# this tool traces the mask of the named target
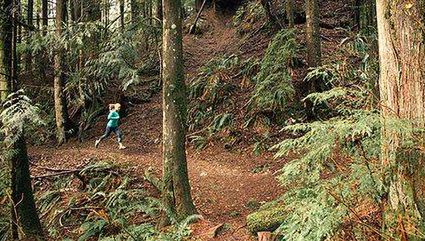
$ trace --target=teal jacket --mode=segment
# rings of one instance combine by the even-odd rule
[[[107,126],[113,128],[118,127],[118,122],[120,118],[119,114],[117,113],[119,112],[113,111],[109,113],[108,117],[108,121]]]

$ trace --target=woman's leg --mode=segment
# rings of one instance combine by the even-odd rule
[[[97,148],[102,140],[108,137],[109,137],[110,133],[111,135],[112,129],[110,127],[106,127],[106,129],[104,135],[102,135],[97,141],[96,139],[95,146]]]
[[[115,135],[116,134],[119,145],[120,150],[121,149],[125,149],[126,148],[122,143],[123,136],[122,133],[118,127],[114,130]]]

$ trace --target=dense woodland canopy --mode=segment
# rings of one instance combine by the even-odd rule
[[[2,154],[0,161],[0,240],[135,240],[258,240],[262,241],[383,240],[425,240],[425,0],[59,0],[0,0],[0,141]],[[114,133],[119,142],[106,137]]]

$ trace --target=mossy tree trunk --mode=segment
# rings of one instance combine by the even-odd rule
[[[59,145],[63,144],[66,140],[66,129],[70,126],[68,113],[67,106],[67,102],[64,89],[65,85],[64,57],[64,51],[59,47],[56,51],[54,59],[55,72],[54,83],[54,96],[55,108],[56,130],[57,141]],[[57,37],[61,37],[66,21],[67,12],[66,5],[66,0],[56,0],[56,33]]]
[[[185,144],[186,138],[187,100],[184,76],[182,36],[182,22],[181,13],[182,7],[181,0],[164,0],[163,3],[163,102],[163,180],[164,184],[163,197],[164,201],[170,210],[174,212],[179,220],[183,219],[197,212],[192,200],[188,175]]]
[[[19,134],[17,141],[7,146],[4,155],[5,159],[10,163],[11,177],[12,202],[11,213],[12,235],[14,239],[24,238],[19,236],[18,227],[19,226],[23,236],[29,240],[38,240],[43,239],[43,234],[34,199],[30,175],[28,158],[24,133],[12,133]],[[12,17],[4,19],[1,23],[1,44],[0,55],[2,56],[1,65],[1,72],[5,74],[2,78],[1,86],[2,88],[1,101],[3,102],[8,94],[18,90],[18,76],[16,48],[17,34],[17,25],[14,11],[16,7],[14,0],[3,0],[1,8],[5,12]]]
[[[395,239],[408,240],[423,240],[425,211],[425,158],[421,151],[410,148],[403,148],[403,141],[407,135],[417,135],[418,145],[424,146],[424,133],[399,133],[390,128],[388,124],[393,118],[408,120],[416,127],[421,128],[425,127],[425,69],[423,63],[425,63],[425,2],[421,0],[402,0],[398,1],[382,0],[376,0],[377,10],[380,64],[380,96],[382,103],[383,128],[382,133],[382,150],[381,161],[383,166],[388,172],[387,184],[390,186],[388,198],[388,202],[383,211],[385,228],[389,233],[393,234]]]

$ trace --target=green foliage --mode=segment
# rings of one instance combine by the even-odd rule
[[[148,192],[141,186],[139,181],[133,178],[121,175],[121,171],[115,166],[107,162],[96,162],[85,167],[72,177],[60,178],[55,178],[48,188],[41,188],[37,193],[38,199],[37,204],[46,227],[49,231],[51,237],[56,239],[69,237],[80,241],[96,239],[102,240],[182,240],[190,234],[187,223],[197,217],[190,217],[182,223],[177,223],[169,230],[164,232],[155,228],[155,222],[162,212],[164,207],[160,201],[150,196]],[[73,230],[70,234],[64,233],[65,228]],[[77,179],[80,185],[76,185]]]
[[[247,1],[247,3],[240,6],[236,12],[233,18],[233,24],[237,29],[238,33],[241,35],[248,33],[255,29],[257,23],[265,22],[266,14],[264,9],[261,5],[259,1]]]
[[[386,170],[382,168],[379,158],[381,153],[381,131],[383,121],[380,114],[373,91],[372,79],[376,77],[375,59],[369,57],[369,51],[365,45],[358,44],[358,38],[353,38],[342,43],[340,53],[350,57],[330,60],[330,64],[314,69],[307,75],[307,79],[319,77],[326,80],[331,89],[323,92],[311,94],[305,98],[312,101],[316,108],[324,108],[329,109],[331,114],[324,119],[308,123],[300,123],[285,127],[282,131],[292,134],[295,138],[283,140],[273,147],[277,158],[285,157],[289,155],[298,157],[287,164],[283,167],[278,178],[282,185],[290,188],[279,200],[285,208],[287,216],[276,232],[283,236],[282,240],[330,240],[344,233],[360,239],[368,236],[368,232],[377,235],[385,235],[375,231],[381,229],[373,220],[384,196],[389,191],[384,178]],[[386,129],[398,133],[412,133],[412,125],[401,119],[386,120]],[[346,224],[352,225],[348,230]],[[409,142],[407,137],[403,142]]]
[[[7,165],[3,159],[2,157],[0,160],[0,241],[5,241],[10,240],[10,236],[9,238],[10,232],[9,233],[10,224],[9,215],[10,211],[9,198],[8,191],[10,190],[10,186],[9,182],[10,178],[8,174],[8,170]]]
[[[235,55],[231,55],[209,61],[206,65],[201,68],[200,74],[193,80],[189,86],[189,97],[190,101],[189,108],[189,130],[193,130],[197,127],[202,126],[211,121],[215,110],[221,105],[227,102],[230,98],[232,93],[234,93],[236,86],[232,81],[232,75],[237,70],[240,65],[240,59]]]
[[[292,99],[294,94],[294,89],[292,83],[292,77],[290,73],[290,69],[294,64],[294,58],[298,48],[298,46],[294,37],[294,31],[282,30],[275,36],[267,49],[261,64],[260,70],[254,79],[255,83],[255,87],[253,95],[250,101],[250,106],[255,112],[269,110],[275,112],[283,111]]]
[[[3,110],[0,114],[0,119],[3,125],[1,130],[5,135],[5,142],[9,144],[9,145],[15,143],[24,132],[24,128],[33,125],[42,125],[43,123],[39,116],[39,110],[25,94],[23,90],[20,90],[16,92],[9,95],[6,100],[3,104]]]

